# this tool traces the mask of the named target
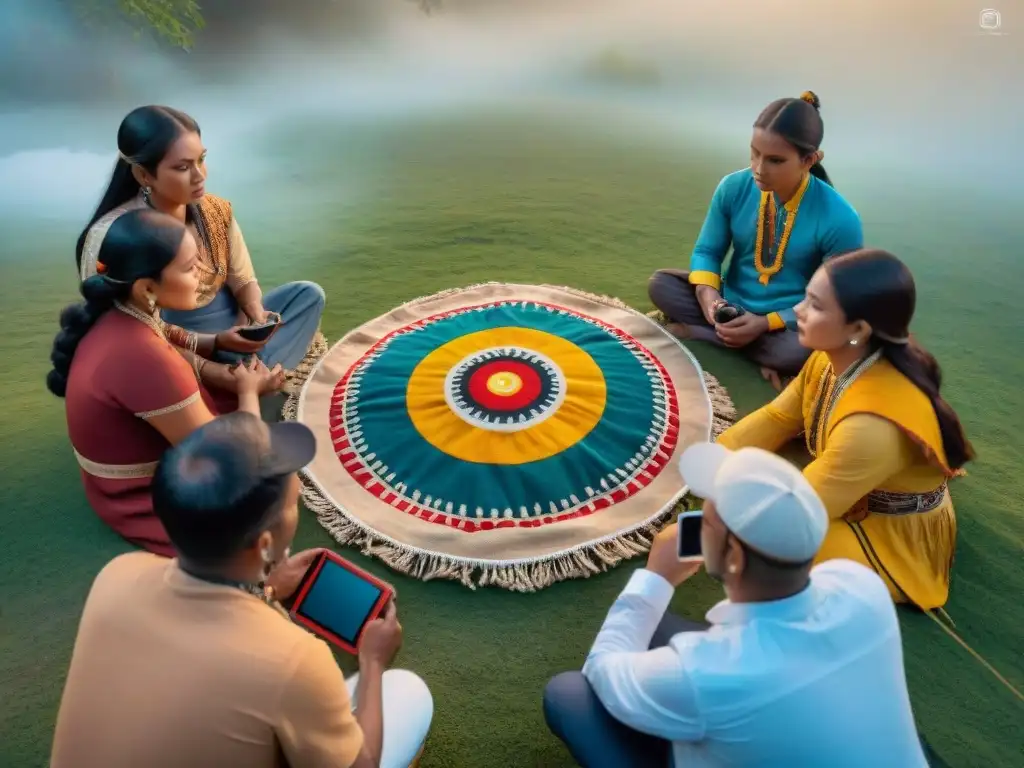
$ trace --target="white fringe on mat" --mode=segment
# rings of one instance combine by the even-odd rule
[[[296,368],[285,372],[285,379],[284,392],[291,398],[299,395],[305,383],[319,364],[329,349],[326,339],[322,332],[318,330],[312,340],[305,356]],[[293,418],[286,416],[282,412],[282,417],[286,420],[294,420]]]
[[[302,495],[306,506],[316,514],[320,523],[340,544],[358,547],[363,554],[377,558],[396,571],[421,580],[443,579],[458,581],[472,590],[479,586],[493,586],[517,592],[534,592],[565,580],[583,578],[606,571],[624,561],[648,552],[655,534],[674,513],[690,508],[693,500],[685,487],[659,511],[639,525],[570,549],[538,557],[511,561],[479,560],[444,555],[401,543],[374,530],[353,516],[324,490],[310,474],[302,473]],[[302,392],[328,350],[325,338],[318,332],[303,362],[288,375],[286,387],[288,397],[282,408],[282,419],[299,420]],[[731,398],[715,377],[704,371],[688,349],[676,338],[666,332],[690,358],[701,372],[712,410],[711,438],[717,437],[734,422],[737,414]],[[569,287],[543,285],[537,287],[554,288],[602,304],[640,314],[616,298],[596,295]],[[448,290],[408,302],[397,309],[488,285],[505,285],[501,283],[489,283]],[[660,328],[665,323],[657,312],[644,316]]]

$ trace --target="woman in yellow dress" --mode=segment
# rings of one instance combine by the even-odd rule
[[[814,351],[798,377],[772,402],[745,418],[721,435],[718,442],[732,449],[751,445],[774,451],[803,432],[812,460],[803,471],[825,503],[833,521],[817,561],[846,557],[872,567],[886,582],[895,600],[932,610],[946,603],[956,536],[956,519],[947,484],[975,454],[954,411],[940,394],[941,374],[936,360],[909,335],[917,295],[911,273],[898,258],[882,250],[864,249],[826,261],[813,277],[796,312],[800,342]]]

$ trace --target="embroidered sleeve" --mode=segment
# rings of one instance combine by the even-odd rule
[[[232,218],[229,236],[230,247],[227,282],[230,290],[235,293],[248,284],[256,280],[255,272],[252,264],[251,257],[241,231],[236,220]]]
[[[787,442],[801,433],[804,428],[802,406],[806,365],[804,371],[791,382],[772,402],[749,414],[720,435],[717,442],[733,450],[743,447],[756,447],[772,451],[778,450]]]
[[[729,176],[722,180],[716,189],[711,201],[708,212],[691,256],[689,282],[695,285],[708,285],[716,289],[721,289],[721,272],[723,260],[732,242],[730,215],[732,189],[728,182],[733,177]]]
[[[134,345],[113,358],[111,366],[122,370],[112,370],[110,380],[115,382],[114,398],[127,410],[139,418],[148,419],[168,414],[186,408],[201,399],[200,390],[192,368],[172,346],[154,336],[153,340]]]
[[[910,466],[915,459],[913,443],[898,427],[885,419],[869,414],[854,414],[844,419],[831,430],[824,451],[804,469],[804,475],[819,494],[833,519],[842,517],[862,498],[878,488],[887,480]]]

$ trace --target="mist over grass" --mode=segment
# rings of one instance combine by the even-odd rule
[[[916,274],[919,301],[915,329],[945,367],[944,394],[961,415],[980,457],[954,491],[961,529],[950,612],[963,636],[1020,688],[1024,667],[1012,641],[1024,621],[1020,458],[1024,450],[1018,419],[1024,408],[1016,287],[1022,283],[1020,100],[1024,30],[1011,11],[1003,8],[1004,35],[981,34],[977,9],[958,0],[882,0],[830,5],[820,0],[451,0],[429,17],[405,0],[204,0],[208,26],[189,55],[118,31],[86,31],[65,8],[74,0],[0,0],[0,299],[10,331],[0,335],[5,407],[0,412],[0,523],[7,556],[0,563],[0,582],[13,584],[31,572],[33,590],[11,590],[4,602],[0,689],[15,706],[0,707],[0,764],[44,765],[84,592],[101,565],[125,547],[88,509],[67,439],[64,409],[43,387],[59,307],[78,296],[72,248],[114,166],[116,128],[127,111],[143,103],[173,104],[198,118],[209,154],[210,190],[232,200],[266,288],[292,279],[315,279],[329,294],[323,329],[331,340],[419,294],[485,280],[570,284],[647,309],[646,278],[657,267],[685,265],[717,179],[747,162],[750,125],[767,101],[813,88],[824,103],[826,167],[863,216],[869,242],[901,255]],[[577,665],[630,568],[527,596],[403,577],[350,549],[346,556],[400,584],[409,639],[402,663],[424,674],[440,703],[423,765],[569,765],[564,749],[546,734],[537,698],[550,673]],[[918,724],[952,765],[1017,765],[1022,749],[1015,700],[926,618],[901,611],[908,678]],[[721,379],[743,413],[772,396],[753,368],[732,354],[694,344],[702,364]],[[720,587],[700,577],[679,590],[673,609],[695,618],[720,597]],[[332,545],[327,535],[305,511],[296,547]]]
[[[261,135],[280,123],[332,117],[342,131],[353,124],[409,122],[466,111],[561,111],[570,116],[593,113],[594,130],[620,130],[625,142],[654,142],[671,153],[707,143],[744,163],[750,123],[768,100],[813,88],[821,98],[826,126],[826,165],[837,179],[871,176],[883,195],[895,188],[927,187],[1006,201],[1023,200],[1017,181],[1024,157],[1014,133],[1024,118],[1024,103],[1018,96],[1024,28],[1007,12],[1001,36],[981,33],[976,11],[955,0],[882,0],[824,7],[815,0],[767,0],[741,7],[708,0],[551,0],[447,0],[440,11],[427,16],[410,0],[356,0],[295,6],[284,17],[262,0],[241,13],[216,6],[190,54],[117,33],[86,29],[59,0],[6,0],[0,11],[0,64],[5,90],[0,97],[0,201],[9,211],[81,216],[99,192],[115,156],[114,135],[121,116],[140,103],[169,103],[193,113],[203,126],[219,178],[256,178],[266,160],[255,155]]]

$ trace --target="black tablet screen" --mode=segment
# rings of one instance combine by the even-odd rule
[[[360,576],[326,558],[324,564],[296,613],[314,622],[343,640],[354,645],[367,618],[382,593],[380,587],[365,580]]]

